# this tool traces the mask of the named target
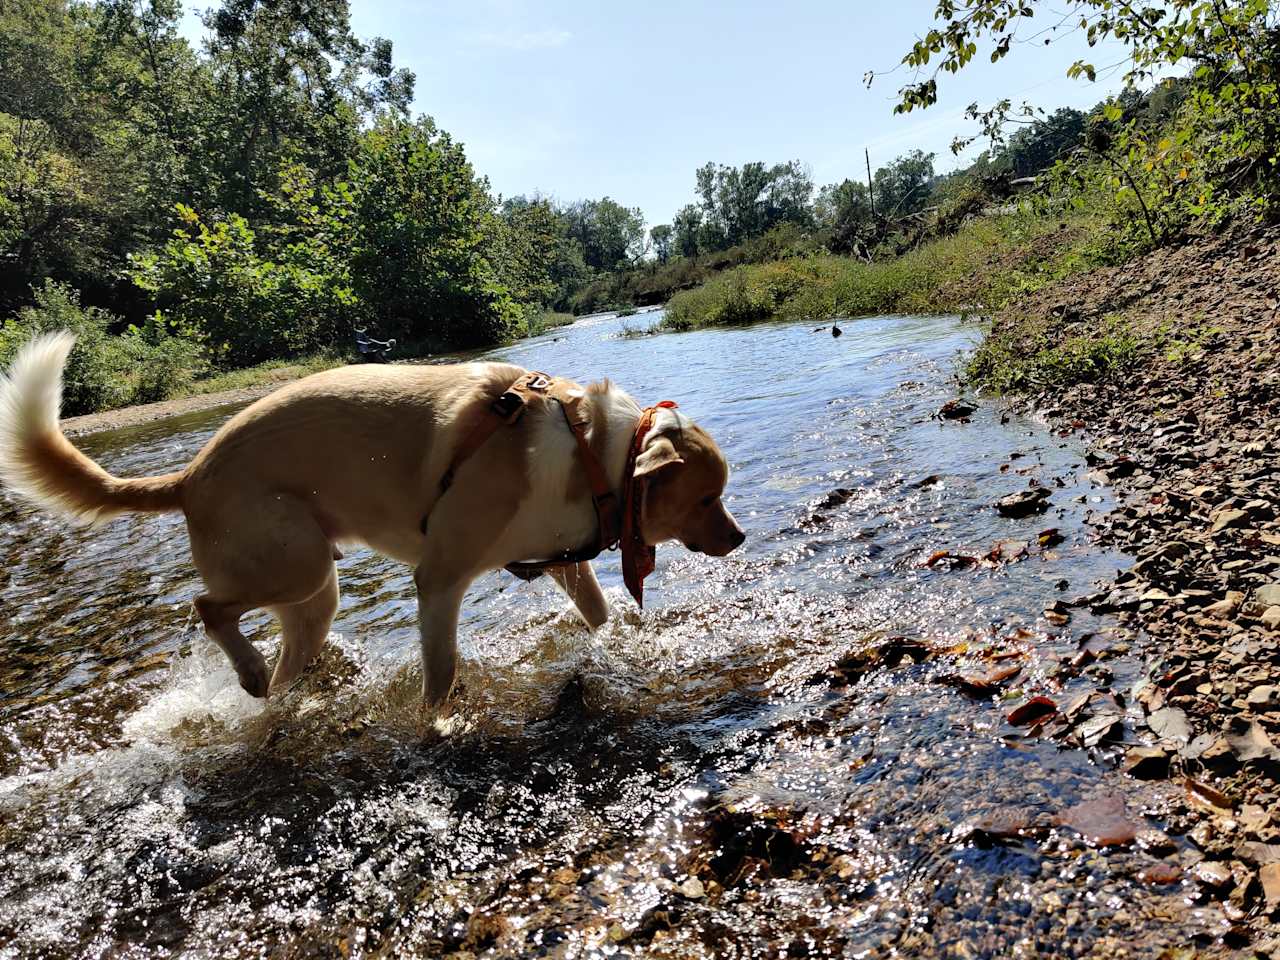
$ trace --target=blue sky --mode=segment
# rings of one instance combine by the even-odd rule
[[[881,2],[818,0],[718,2],[656,0],[624,4],[563,0],[351,0],[353,26],[360,37],[385,36],[393,41],[396,62],[417,73],[415,107],[463,142],[474,165],[502,195],[538,192],[564,201],[607,195],[629,206],[641,206],[650,225],[669,221],[676,209],[693,199],[694,169],[708,161],[731,164],[798,159],[808,165],[818,185],[864,175],[863,148],[876,167],[915,147],[936,153],[939,170],[952,169],[951,138],[972,128],[962,115],[968,103],[1028,99],[1043,107],[1089,106],[1120,87],[1120,68],[1092,83],[1065,78],[1067,65],[1083,55],[1100,68],[1123,59],[1119,49],[1089,51],[1081,37],[1066,30],[1048,47],[1040,39],[1016,46],[1010,56],[993,67],[982,54],[960,74],[944,77],[939,103],[925,112],[894,116],[894,92],[909,76],[903,71],[881,77],[869,91],[862,82],[866,70],[890,71],[930,23],[936,0]],[[1039,5],[1044,29],[1054,21],[1049,5]]]

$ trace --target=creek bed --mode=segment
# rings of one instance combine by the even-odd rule
[[[1077,802],[1119,795],[1133,824],[1158,829],[1167,795],[1115,772],[1116,742],[1076,750],[1005,722],[1010,708],[1041,692],[1062,703],[1102,686],[1122,714],[1142,663],[1121,648],[1107,651],[1108,621],[1079,611],[1055,625],[1041,614],[1055,600],[1083,593],[1126,561],[1089,543],[1086,515],[1110,507],[1107,491],[1090,484],[1078,442],[984,404],[965,423],[937,419],[957,357],[981,332],[951,316],[849,320],[840,340],[801,324],[634,338],[618,336],[654,316],[592,318],[490,355],[584,381],[610,374],[642,402],[674,398],[720,442],[733,467],[726,500],[750,539],[723,561],[661,546],[642,616],[626,596],[614,557],[596,563],[615,610],[604,628],[590,635],[546,580],[525,585],[497,572],[476,582],[463,609],[460,685],[447,727],[425,722],[418,707],[416,610],[410,570],[360,550],[338,563],[343,600],[326,650],[297,688],[265,707],[247,696],[191,615],[197,584],[180,516],[132,517],[86,532],[0,501],[0,956],[793,956],[1156,956],[1164,946],[1215,944],[1221,915],[1194,906],[1178,876],[1179,849],[1096,848],[1058,821]],[[182,466],[232,411],[221,409],[80,439],[79,444],[113,473],[140,475]],[[1052,490],[1048,513],[1004,519],[990,504],[1035,483]],[[269,651],[275,626],[263,616],[245,629]],[[1086,645],[1104,658],[1085,670],[1065,669]],[[1052,526],[1063,541],[1042,546],[1037,533]]]

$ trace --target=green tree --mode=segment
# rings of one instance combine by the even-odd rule
[[[846,179],[840,183],[825,186],[819,193],[814,206],[814,215],[819,228],[828,234],[827,246],[835,253],[851,253],[863,249],[874,233],[874,225],[867,187],[862,183]]]
[[[568,234],[582,246],[585,263],[593,270],[611,272],[633,264],[643,255],[645,234],[643,212],[638,208],[626,208],[606,196],[599,200],[581,200],[570,205],[562,212],[568,224]]]
[[[506,336],[521,313],[495,267],[500,229],[486,182],[476,177],[462,149],[428,117],[412,122],[386,115],[361,137],[357,154],[351,165],[354,236],[349,256],[353,286],[363,305],[389,335],[452,346],[481,345]]]
[[[926,154],[919,150],[914,150],[876,171],[873,179],[876,213],[891,220],[917,211],[928,205],[930,190],[934,177],[933,154]]]
[[[704,247],[704,220],[702,211],[697,205],[689,204],[679,210],[673,220],[673,250],[682,257],[695,257]]]
[[[519,197],[507,199],[499,208],[501,229],[497,265],[502,278],[516,300],[541,306],[565,307],[571,293],[589,279],[590,272],[586,265],[581,245],[569,235],[569,222],[549,199]]]
[[[672,254],[674,241],[674,231],[672,226],[668,224],[659,224],[650,229],[650,238],[657,261],[664,264],[668,262]]]
[[[723,249],[763,235],[777,225],[787,222],[809,227],[811,215],[810,201],[813,191],[812,179],[798,160],[767,167],[758,161],[734,167],[708,163],[696,171],[696,191],[700,199],[702,223],[699,247],[703,249]]]
[[[1107,120],[1124,122],[1119,134],[1087,142],[1091,150],[1108,161],[1118,196],[1129,192],[1140,202],[1144,190],[1163,192],[1165,204],[1180,204],[1191,216],[1210,212],[1215,194],[1241,198],[1262,210],[1273,210],[1280,195],[1280,10],[1272,0],[1173,0],[1159,5],[1135,4],[1122,0],[1074,0],[1055,6],[1030,0],[979,0],[961,5],[949,1],[938,4],[935,25],[907,52],[902,64],[916,71],[914,79],[900,89],[896,111],[905,112],[935,104],[942,74],[959,72],[984,50],[993,64],[1007,55],[1020,30],[1033,29],[1037,11],[1045,11],[1055,24],[1074,24],[1092,46],[1109,37],[1127,46],[1129,56],[1125,81],[1134,88],[1168,69],[1191,67],[1186,82],[1186,105],[1170,130],[1152,130],[1140,115],[1127,116],[1122,102],[1107,105]],[[982,110],[974,104],[969,113],[981,122],[982,130],[997,144],[1014,109],[1007,99]],[[1067,69],[1068,77],[1096,79],[1095,65],[1082,58]]]

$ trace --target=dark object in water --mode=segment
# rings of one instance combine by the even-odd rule
[[[977,406],[961,398],[955,398],[944,403],[937,413],[938,417],[949,420],[966,420],[977,410]]]
[[[1008,495],[997,501],[994,505],[997,511],[1002,515],[1007,517],[1020,518],[1043,512],[1048,508],[1049,490],[1042,488],[1036,488]]]
[[[843,331],[833,322],[831,326],[831,333],[833,338],[837,338],[841,336]]]
[[[354,332],[357,351],[369,362],[382,363],[387,362],[389,353],[395,346],[397,341],[393,338],[385,341],[380,341],[369,336],[367,328],[355,328]]]

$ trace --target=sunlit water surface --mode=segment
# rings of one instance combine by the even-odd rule
[[[1054,667],[1106,623],[1079,616],[1063,631],[1040,618],[1048,602],[1083,591],[1122,561],[1090,545],[1082,520],[1106,495],[1084,482],[1077,442],[987,405],[966,425],[937,420],[957,359],[979,332],[953,318],[902,317],[849,321],[840,340],[801,324],[624,339],[619,333],[653,319],[591,318],[491,356],[584,381],[610,376],[643,402],[672,397],[719,441],[733,466],[726,501],[750,535],[745,547],[721,561],[662,546],[642,616],[626,596],[612,555],[596,563],[615,607],[608,625],[590,635],[547,581],[524,585],[501,573],[477,581],[463,608],[461,685],[453,717],[443,730],[419,713],[414,590],[409,569],[360,551],[338,563],[344,599],[324,655],[298,688],[268,706],[247,696],[191,614],[197,585],[180,516],[129,518],[86,532],[0,500],[0,956],[477,956],[1084,955],[1105,935],[1177,944],[1195,921],[1172,889],[1140,884],[1141,853],[1098,854],[1062,838],[983,849],[963,838],[966,821],[1011,808],[1040,823],[1117,779],[1106,756],[1009,736],[1006,701],[970,697],[936,680],[992,653],[1025,665],[1007,697],[1055,688]],[[180,468],[232,411],[224,409],[80,440],[112,472],[135,476]],[[1031,557],[1000,567],[950,571],[923,565],[937,549],[983,554],[1002,538],[1029,542]],[[1035,481],[1053,489],[1052,511],[1036,519],[1002,519],[990,502]],[[832,664],[879,649],[890,666],[832,674]],[[263,617],[249,623],[263,649],[275,649],[275,624]],[[1111,662],[1119,691],[1139,675],[1123,656]],[[1035,534],[1054,525],[1066,540],[1042,552]],[[1042,955],[1037,938],[1063,928],[1071,933]]]

